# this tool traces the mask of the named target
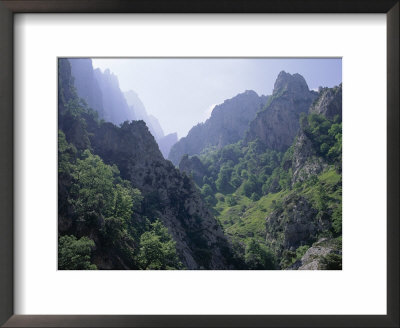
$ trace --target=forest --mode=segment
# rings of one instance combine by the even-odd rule
[[[147,114],[143,104],[135,93],[124,94],[119,88],[117,77],[94,69],[90,59],[62,59],[58,60],[58,270],[281,270],[342,270],[342,84],[331,88],[321,87],[316,91],[310,90],[302,75],[282,72],[277,76],[272,95],[259,96],[253,91],[245,91],[215,107],[209,119],[193,127],[186,136],[178,140],[175,135],[164,136],[157,119]]]

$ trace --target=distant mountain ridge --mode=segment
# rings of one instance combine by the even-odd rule
[[[133,109],[129,107],[127,102],[119,87],[119,82],[117,76],[112,73],[107,69],[103,72],[98,68],[93,71],[102,92],[103,97],[102,97],[104,109],[104,114],[103,116],[104,120],[118,125],[126,121],[136,120],[137,118]]]
[[[125,122],[119,126],[106,122],[98,121],[90,109],[83,106],[75,113],[67,106],[70,101],[79,103],[74,89],[69,60],[60,58],[59,65],[59,128],[65,136],[67,142],[72,145],[76,155],[90,150],[108,165],[114,165],[113,173],[117,172],[144,196],[140,205],[129,219],[129,228],[135,224],[145,228],[147,219],[154,221],[159,218],[167,228],[176,243],[176,249],[183,266],[188,269],[230,269],[235,267],[229,262],[230,250],[229,245],[221,228],[206,205],[191,179],[177,169],[168,161],[164,159],[155,141],[144,121]],[[124,247],[117,250],[116,246],[105,245],[101,234],[106,230],[111,234],[118,231],[118,221],[113,216],[109,219],[89,213],[94,221],[79,223],[84,227],[95,226],[87,234],[95,241],[99,254],[95,264],[101,269],[128,269],[133,268],[123,258],[132,258],[130,250]],[[80,237],[84,230],[71,228],[68,210],[70,205],[67,201],[70,184],[59,179],[59,200],[63,201],[59,214],[59,234],[75,234]],[[113,239],[117,243],[130,239],[126,235]],[[115,79],[106,72],[106,81]],[[137,238],[134,228],[130,238]],[[140,251],[133,240],[133,250]]]
[[[126,100],[129,106],[135,113],[138,120],[143,120],[146,124],[157,141],[164,137],[164,133],[162,128],[158,120],[153,116],[148,114],[146,110],[144,105],[137,94],[137,93],[132,90],[123,93]]]
[[[124,93],[124,94],[129,106],[133,109],[136,114],[138,120],[142,120],[145,122],[153,136],[154,136],[159,146],[160,150],[164,157],[167,158],[171,148],[178,140],[177,133],[172,133],[164,136],[164,132],[157,118],[150,114],[148,114],[142,102],[136,92],[130,90]]]
[[[320,269],[341,270],[342,256],[342,85],[326,88],[319,88],[318,92],[310,91],[304,78],[298,74],[290,74],[283,71],[277,77],[272,95],[262,109],[251,123],[245,137],[239,141],[215,150],[205,151],[198,156],[185,154],[180,161],[179,168],[194,180],[206,201],[214,210],[217,218],[235,247],[235,255],[242,259],[247,266],[259,269],[315,270]],[[259,254],[265,246],[264,259],[249,255],[252,248]]]
[[[134,111],[129,107],[120,89],[117,76],[111,73],[108,69],[103,72],[99,69],[94,69],[93,67],[92,60],[88,58],[73,58],[69,60],[71,67],[71,73],[74,78],[74,83],[79,97],[85,100],[90,107],[98,113],[100,118],[112,123],[118,125],[127,120],[136,120],[137,118]]]
[[[250,122],[255,118],[256,114],[264,105],[269,98],[265,96],[260,96],[255,92],[250,89],[230,99],[226,100],[222,104],[215,106],[209,119],[204,123],[200,123],[192,128],[186,137],[181,138],[171,149],[168,159],[172,161],[177,166],[183,155],[187,154],[190,155],[199,154],[207,148],[212,147],[219,149],[226,145],[237,142],[244,137]]]
[[[79,97],[85,100],[90,108],[94,109],[99,113],[99,117],[103,118],[105,113],[103,103],[103,95],[93,69],[92,60],[88,58],[73,58],[69,60],[71,68],[71,74],[74,78],[74,84]]]
[[[162,128],[157,118],[148,114],[143,103],[137,94],[132,90],[123,93],[120,88],[119,84],[118,77],[108,69],[103,72],[99,69],[94,69],[91,58],[71,58],[69,60],[71,67],[71,73],[74,78],[74,83],[79,97],[85,100],[88,106],[93,109],[98,113],[100,118],[108,122],[118,125],[125,121],[142,120],[146,123],[151,133],[157,142],[164,157],[167,158],[172,145],[178,141],[176,133],[165,136]]]
[[[165,137],[134,91],[125,96],[120,90],[118,80],[111,72],[94,71],[90,60],[80,62],[75,68],[78,78],[73,79],[68,59],[59,59],[58,117],[59,139],[58,221],[59,243],[66,240],[79,245],[86,242],[88,247],[87,264],[93,264],[99,269],[248,269],[255,270],[290,269],[318,269],[341,270],[342,264],[342,85],[311,91],[301,74],[279,73],[271,96],[259,96],[253,91],[246,91],[215,107],[210,118],[206,122],[194,126],[186,137],[177,142],[176,132]],[[163,254],[166,249],[175,251],[181,263],[165,267],[157,254]],[[97,115],[111,119],[134,114],[135,120],[117,124],[98,119]],[[151,227],[159,221],[175,243],[166,244],[167,239]],[[71,247],[62,243],[61,249],[68,250],[64,256],[70,257]],[[75,88],[81,91],[83,102],[77,95]],[[96,112],[87,107],[97,106]],[[109,112],[112,107],[119,113]]]

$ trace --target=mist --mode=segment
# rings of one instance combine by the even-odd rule
[[[331,87],[342,83],[342,66],[340,58],[289,59],[243,58],[239,59],[229,58],[104,58],[93,58],[93,67],[103,70],[108,69],[118,77],[120,87],[123,92],[131,90],[135,91],[145,107],[148,114],[155,116],[159,121],[165,134],[177,132],[179,138],[184,137],[193,126],[200,122],[204,122],[210,116],[214,106],[246,90],[253,90],[260,95],[271,95],[277,75],[283,70],[291,74],[298,73],[304,77],[310,89],[316,89],[320,86]]]

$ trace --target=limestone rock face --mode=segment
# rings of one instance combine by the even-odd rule
[[[91,143],[95,153],[99,155],[106,163],[117,165],[123,178],[131,181],[133,186],[141,191],[144,197],[143,210],[147,217],[159,218],[167,227],[176,242],[177,250],[183,264],[189,269],[199,269],[203,268],[216,269],[230,269],[225,256],[229,250],[229,246],[221,229],[211,212],[204,203],[199,192],[191,179],[174,167],[172,163],[164,159],[154,138],[143,121],[134,121],[130,123],[125,123],[119,128],[109,123],[103,124],[98,128],[93,129]]]
[[[260,110],[267,100],[265,96],[258,96],[256,92],[249,90],[230,99],[225,100],[223,104],[215,106],[210,117],[205,123],[201,123],[195,126],[191,129],[186,137],[180,139],[172,148],[168,158],[177,166],[184,154],[192,155],[199,154],[206,148],[213,147],[219,149],[226,145],[237,142],[244,137],[249,127],[249,122],[255,118],[257,112]]]
[[[299,134],[296,139],[294,145],[293,152],[292,161],[291,165],[293,174],[292,180],[292,184],[297,182],[301,182],[313,175],[316,175],[320,173],[328,166],[326,162],[319,156],[316,153],[312,146],[311,140],[307,137],[303,130],[300,129]]]
[[[309,90],[306,82],[302,76],[298,74],[292,75],[283,71],[279,74],[275,83],[273,93],[263,110],[259,112],[254,120],[250,123],[250,127],[246,137],[246,141],[259,140],[268,148],[279,151],[285,151],[293,142],[294,138],[298,132],[299,128],[299,122],[300,114],[307,112],[311,104],[316,97],[314,93]]]
[[[321,257],[323,257],[333,252],[334,251],[330,248],[319,246],[314,246],[310,248],[309,248],[301,260],[300,266],[297,270],[317,270],[319,269],[320,261]]]
[[[292,95],[302,98],[310,92],[307,84],[303,76],[297,73],[292,75],[289,73],[284,72],[286,71],[281,71],[278,76],[275,82],[274,86],[273,95],[281,94],[289,90]]]
[[[319,95],[318,99],[313,103],[310,109],[310,113],[314,113],[321,114],[327,117],[328,119],[333,120],[335,116],[339,116],[341,122],[342,119],[342,84],[333,88],[320,88]]]
[[[317,214],[318,212],[305,197],[294,194],[291,194],[283,200],[282,204],[277,204],[275,209],[266,219],[266,243],[279,254],[284,250],[289,250],[294,251],[297,247],[312,243],[316,238],[318,233],[329,228],[330,223],[322,218],[318,218]]]
[[[324,238],[322,238],[306,251],[302,258],[289,267],[288,270],[315,270],[326,269],[327,263],[327,259],[330,256],[336,257],[340,261],[335,268],[329,268],[332,269],[337,269],[341,268],[341,256],[342,252],[341,249],[341,245],[331,240]]]

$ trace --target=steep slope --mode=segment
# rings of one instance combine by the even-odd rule
[[[243,138],[249,126],[249,122],[254,119],[257,113],[267,101],[267,97],[260,97],[253,91],[249,90],[238,95],[231,99],[225,100],[223,104],[216,106],[213,110],[211,116],[205,123],[201,123],[192,128],[186,137],[180,139],[172,148],[168,158],[177,166],[184,154],[192,155],[199,154],[207,148],[215,148],[219,149],[226,145],[236,142]]]
[[[190,178],[175,168],[170,162],[165,160],[159,150],[156,142],[143,121],[126,122],[119,127],[112,124],[97,121],[90,111],[80,104],[70,87],[72,80],[70,74],[70,67],[67,60],[60,60],[59,73],[60,88],[59,92],[61,105],[59,109],[60,128],[65,134],[66,139],[78,153],[91,149],[106,165],[115,166],[112,170],[117,171],[121,178],[130,182],[132,188],[139,190],[143,198],[141,206],[132,222],[143,221],[144,225],[147,217],[151,222],[160,219],[167,228],[176,243],[176,248],[181,261],[187,269],[225,269],[232,268],[232,264],[229,260],[230,254],[230,247],[221,229],[213,215],[204,202],[199,192]],[[98,216],[93,212],[88,216],[100,225],[98,229],[102,229],[104,219]],[[129,262],[118,259],[118,267],[129,268]],[[97,235],[96,231],[93,227],[89,232],[90,236]],[[104,268],[113,268],[112,263],[104,264]],[[135,242],[129,242],[130,248],[135,249]],[[59,200],[63,201],[65,194]],[[60,192],[66,188],[59,188]],[[100,194],[99,202],[102,202]]]
[[[300,129],[293,145],[293,156],[290,158],[293,175],[292,181],[294,183],[308,179],[310,176],[319,174],[330,164],[335,165],[338,170],[341,171],[341,133],[337,133],[341,131],[342,109],[342,85],[331,88],[321,88],[318,97],[311,106],[309,110],[310,115],[301,117],[300,122]]]
[[[342,84],[333,88],[319,88],[319,96],[317,100],[313,103],[310,109],[310,113],[322,114],[329,119],[333,120],[337,114],[340,120],[342,119]]]
[[[337,87],[320,89],[318,97],[310,108],[307,114],[303,113],[300,118],[300,126],[299,131],[292,145],[284,155],[281,167],[288,172],[290,179],[289,185],[290,193],[274,205],[274,210],[266,219],[266,243],[281,259],[280,265],[285,268],[289,265],[289,269],[313,270],[318,269],[336,269],[341,268],[341,247],[342,193],[341,167],[342,151],[342,126],[341,122],[342,112],[341,85]]]
[[[167,227],[177,243],[177,249],[185,266],[189,269],[207,268],[218,269],[227,268],[227,264],[221,249],[228,246],[222,231],[212,215],[202,200],[200,194],[191,180],[186,176],[182,174],[168,161],[164,160],[153,137],[149,132],[143,121],[135,121],[131,123],[126,123],[119,128],[107,123],[92,131],[91,144],[95,152],[107,163],[116,164],[120,171],[122,177],[130,181],[134,187],[139,189],[145,198],[143,206],[146,214],[150,217],[160,218]]]
[[[136,118],[134,111],[128,105],[123,94],[120,89],[119,84],[118,78],[107,69],[103,72],[99,69],[94,70],[94,75],[101,90],[102,94],[102,100],[104,109],[104,113],[102,117],[105,121],[113,123],[118,125],[125,121],[135,120]]]
[[[254,120],[250,123],[250,127],[246,136],[246,141],[252,141],[257,139],[264,143],[267,148],[279,151],[285,151],[292,143],[299,129],[299,122],[300,114],[308,111],[311,104],[316,97],[315,93],[309,91],[306,81],[300,74],[290,74],[283,71],[279,73],[275,83],[273,93],[264,108],[264,110],[259,112]]]
[[[157,141],[164,137],[164,132],[157,118],[152,115],[148,115],[148,120],[147,118],[146,125],[148,122],[154,132],[154,135]]]
[[[142,102],[138,96],[134,91],[131,90],[124,93],[124,95],[127,101],[129,106],[133,109],[138,120],[143,120],[146,124],[157,142],[161,152],[165,158],[167,158],[171,148],[178,140],[177,133],[172,133],[165,136],[161,126],[157,118],[152,115],[148,114]]]
[[[88,106],[97,111],[100,118],[104,118],[103,96],[100,88],[98,84],[97,80],[94,75],[92,61],[90,58],[74,58],[69,60],[71,67],[71,73],[74,78],[74,83],[79,97],[83,99],[87,102]]]
[[[270,104],[276,109],[281,109],[286,113],[286,117],[293,120],[297,119],[297,123],[292,122],[291,141],[287,141],[285,152],[273,149],[258,138],[253,141],[242,141],[226,146],[219,150],[208,151],[199,156],[183,156],[179,166],[180,170],[189,173],[200,188],[204,198],[213,208],[220,223],[234,246],[235,256],[242,259],[248,268],[311,269],[324,269],[338,267],[341,262],[341,129],[341,99],[332,96],[329,102],[325,94],[333,94],[337,87],[331,88],[317,94],[312,92],[310,98],[306,97],[307,103],[313,98],[317,97],[314,104],[324,101],[324,108],[330,108],[331,102],[336,103],[339,109],[332,120],[323,114],[317,114],[306,108],[305,101],[298,101],[300,109],[289,106],[309,93],[299,77],[292,79],[290,75],[288,83],[277,82],[275,95]],[[324,238],[332,247],[320,248],[316,243]],[[266,115],[266,118],[275,117]]]
[[[138,97],[137,93],[132,90],[123,93],[128,105],[133,107],[136,117],[138,120],[142,120],[146,122],[147,117],[147,113],[144,105],[139,97]]]
[[[161,140],[164,136],[164,133],[160,124],[158,120],[153,116],[148,114],[143,103],[135,92],[131,90],[123,93],[128,104],[134,112],[137,120],[143,120],[148,127],[150,131],[157,141]]]

